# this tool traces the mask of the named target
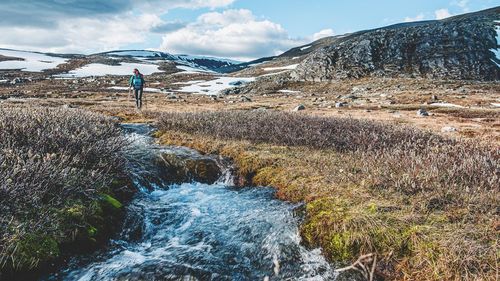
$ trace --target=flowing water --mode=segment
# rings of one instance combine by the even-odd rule
[[[122,232],[106,251],[89,257],[75,258],[67,267],[57,274],[52,275],[48,280],[261,280],[335,280],[335,272],[321,255],[320,250],[309,250],[300,245],[300,238],[298,234],[298,221],[293,211],[296,206],[275,199],[273,190],[269,188],[235,188],[228,184],[228,174],[215,184],[187,183],[176,185],[163,184],[153,160],[161,153],[167,151],[181,154],[196,153],[186,148],[165,147],[157,146],[149,136],[150,129],[143,125],[124,125],[127,136],[133,142],[130,157],[130,171],[140,191],[127,208],[127,215]]]

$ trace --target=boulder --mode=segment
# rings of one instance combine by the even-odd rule
[[[222,173],[217,161],[207,156],[193,154],[163,153],[160,160],[164,163],[161,168],[162,172],[162,179],[175,183],[192,182],[191,181],[209,184],[213,184],[221,177]]]

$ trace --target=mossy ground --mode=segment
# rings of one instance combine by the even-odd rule
[[[237,166],[241,185],[272,186],[277,189],[277,195],[280,199],[296,202],[305,201],[305,219],[300,228],[304,242],[311,247],[321,247],[329,260],[340,265],[351,264],[360,254],[373,253],[378,255],[377,275],[387,279],[410,280],[496,280],[498,269],[498,234],[492,224],[495,220],[487,216],[481,216],[474,222],[464,219],[469,211],[462,209],[421,209],[421,197],[389,191],[382,191],[377,187],[377,172],[362,169],[364,159],[355,153],[341,153],[329,150],[300,147],[281,146],[243,141],[221,140],[210,136],[189,134],[173,131],[163,131],[156,134],[162,144],[188,146],[204,153],[217,154],[231,158]]]

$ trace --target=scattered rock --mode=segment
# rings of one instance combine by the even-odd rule
[[[252,102],[252,101],[249,97],[245,96],[242,96],[241,99],[242,102]]]
[[[348,104],[344,102],[337,102],[335,105],[336,108],[340,108],[345,106]]]
[[[302,105],[299,105],[292,110],[294,111],[301,111],[306,109],[306,107],[305,106],[301,104]]]
[[[417,112],[417,116],[421,117],[425,117],[430,115],[429,114],[425,109],[419,109]]]

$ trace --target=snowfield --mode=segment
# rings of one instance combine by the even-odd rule
[[[175,74],[188,74],[205,73],[216,73],[213,71],[207,70],[193,67],[184,65],[176,65],[176,68],[184,71]]]
[[[109,53],[108,54],[108,55],[117,56],[127,56],[144,58],[145,57],[161,57],[161,52],[150,51],[144,50],[132,50],[130,51],[117,51]]]
[[[57,75],[57,77],[69,78],[74,77],[84,77],[97,76],[114,75],[119,76],[132,75],[133,68],[138,68],[142,74],[147,75],[154,74],[152,73],[163,72],[158,69],[159,65],[149,64],[127,63],[122,63],[119,65],[108,65],[102,64],[94,63],[83,66],[84,67],[73,70],[65,74]]]
[[[147,87],[143,89],[144,92],[159,93],[169,93],[167,92],[157,88],[151,88]],[[111,90],[124,91],[129,91],[129,87],[118,86],[112,86],[114,87],[109,87],[107,88]]]
[[[23,71],[34,72],[40,72],[47,69],[51,69],[55,68],[60,64],[66,63],[67,59],[47,55],[38,53],[19,51],[8,50],[0,49],[0,55],[11,57],[20,58],[24,60],[18,61],[20,60],[4,61],[0,62],[0,70],[6,70],[13,69],[11,70],[20,69]]]
[[[263,68],[264,71],[268,71],[285,70],[293,70],[297,68],[299,64],[292,64],[294,65],[290,65],[281,67],[271,67]]]
[[[450,103],[432,103],[429,105],[433,106],[442,107],[459,108],[465,108],[462,106]]]
[[[199,81],[192,81],[190,85],[185,86],[175,91],[180,92],[199,94],[212,95],[217,95],[223,90],[236,87],[251,82],[255,80],[255,78],[250,78],[228,77],[220,77],[210,81],[197,82]]]

